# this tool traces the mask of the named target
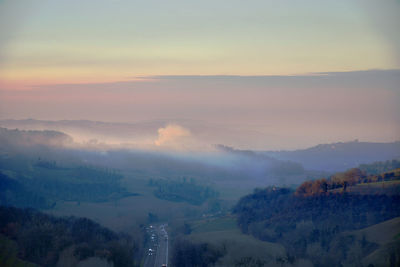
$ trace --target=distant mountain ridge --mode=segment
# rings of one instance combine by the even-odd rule
[[[400,158],[400,141],[388,143],[368,142],[360,142],[356,140],[349,142],[342,142],[327,144],[321,144],[310,148],[291,151],[264,151],[259,153],[283,160],[288,160],[300,163],[307,169],[315,170],[336,171],[342,171],[363,164]]]
[[[210,145],[223,143],[225,145],[243,148],[246,147],[256,147],[264,141],[273,138],[267,134],[249,129],[245,129],[232,125],[223,125],[197,120],[173,118],[171,119],[162,119],[132,122],[106,122],[86,120],[58,120],[54,121],[48,120],[26,119],[17,120],[11,119],[0,120],[0,127],[11,129],[34,130],[51,130],[64,132],[72,137],[77,142],[97,141],[107,143],[120,143],[153,144],[158,137],[158,130],[169,125],[179,125],[189,132],[191,137],[197,141]]]
[[[31,130],[46,130],[62,132],[69,136],[74,142],[115,144],[139,144],[154,145],[154,140],[157,140],[158,130],[170,123],[176,123],[188,130],[193,140],[199,141],[199,144],[223,144],[215,146],[220,150],[237,155],[245,156],[255,160],[273,161],[273,159],[301,164],[306,170],[326,171],[331,172],[342,171],[363,164],[400,158],[400,141],[386,143],[353,141],[349,142],[340,142],[328,144],[320,144],[306,149],[274,151],[257,151],[253,149],[242,148],[236,145],[246,143],[251,148],[251,142],[257,143],[263,139],[268,139],[268,136],[258,133],[228,128],[222,126],[194,120],[157,120],[132,123],[116,123],[85,120],[72,120],[50,121],[27,119],[25,120],[0,120],[0,126],[10,129]]]

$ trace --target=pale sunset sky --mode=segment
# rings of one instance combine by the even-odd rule
[[[226,0],[181,1],[75,0],[0,0],[0,119],[18,119],[31,118],[49,120],[76,119],[129,122],[163,119],[190,119],[232,125],[288,139],[297,136],[293,147],[324,141],[346,141],[356,139],[387,142],[400,139],[400,1],[394,0],[302,0],[258,1]]]

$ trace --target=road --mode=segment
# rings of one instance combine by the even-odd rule
[[[164,265],[168,266],[168,234],[165,228],[167,224],[162,224],[156,225],[149,226],[147,233],[150,237],[150,241],[148,246],[147,253],[144,263],[144,267],[160,267]]]

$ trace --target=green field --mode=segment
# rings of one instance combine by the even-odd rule
[[[90,218],[105,226],[118,231],[126,231],[130,232],[132,228],[135,228],[141,224],[146,224],[148,219],[148,213],[156,214],[160,221],[168,221],[182,218],[192,214],[200,217],[206,207],[193,205],[183,202],[173,202],[160,199],[154,196],[153,192],[154,188],[148,186],[148,179],[127,173],[122,181],[122,186],[129,191],[139,192],[139,195],[120,199],[114,201],[104,202],[58,202],[53,209],[47,212],[59,216],[66,216],[71,215]]]
[[[237,230],[237,223],[234,217],[223,217],[221,218],[213,218],[196,221],[194,221],[191,225],[193,235],[194,234],[198,234],[211,232],[224,231]]]
[[[17,257],[18,247],[17,249],[17,244],[13,241],[0,234],[0,266],[5,267],[38,267],[38,265],[21,260]]]

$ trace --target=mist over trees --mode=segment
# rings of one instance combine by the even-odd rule
[[[377,1],[371,0],[244,1],[214,0],[191,1],[67,0],[0,0],[0,267],[400,267],[400,0]]]
[[[365,172],[370,175],[376,175],[382,173],[391,171],[400,168],[400,160],[394,159],[393,160],[383,161],[376,162],[368,164],[360,164],[359,167],[360,170]]]
[[[0,201],[4,225],[0,227],[5,249],[16,252],[14,258],[53,267],[58,261],[70,258],[76,262],[96,259],[117,266],[131,266],[143,260],[143,239],[140,234],[146,224],[156,224],[166,221],[170,222],[172,231],[170,260],[177,266],[216,266],[221,263],[237,266],[292,266],[311,263],[317,266],[338,266],[354,262],[362,266],[374,255],[385,262],[397,263],[400,258],[396,241],[382,244],[368,234],[364,236],[356,231],[376,231],[367,229],[385,224],[394,225],[400,214],[399,160],[384,161],[365,164],[340,172],[310,171],[298,162],[282,158],[278,159],[264,152],[237,149],[217,144],[215,151],[207,153],[171,152],[112,149],[108,150],[63,146],[68,138],[61,133],[55,132],[25,131],[1,129],[0,136],[5,143],[0,143]],[[45,215],[35,211],[14,209],[10,206],[22,208],[31,207],[48,212],[65,212],[74,209],[88,212],[93,206],[115,211],[112,219],[130,229],[135,229],[133,237],[117,234],[88,219],[80,218],[62,218]],[[225,224],[234,225],[234,229],[224,234],[234,236],[238,247],[243,246],[249,241],[237,241],[247,235],[268,247],[274,246],[279,253],[259,257],[251,251],[237,251],[238,257],[234,257],[235,244],[226,245],[225,239],[212,242],[191,239],[204,224],[206,232]],[[318,155],[329,154],[331,149],[324,145],[313,151]],[[354,144],[345,143],[340,145],[346,153]],[[98,214],[93,212],[89,215],[97,220]],[[173,207],[171,215],[165,207]],[[129,209],[129,215],[124,214],[124,209]],[[140,210],[141,215],[130,215]]]
[[[311,148],[288,151],[265,151],[263,154],[282,160],[288,160],[302,164],[305,169],[332,172],[344,171],[350,168],[356,167],[361,164],[367,164],[379,161],[385,161],[400,158],[400,141],[388,143],[381,143],[363,142],[356,140],[349,142],[341,142],[329,144],[320,144]]]
[[[0,127],[0,142],[3,147],[9,148],[14,147],[21,147],[44,146],[59,146],[70,145],[73,143],[73,139],[68,135],[64,133],[57,131],[51,131],[47,130],[43,131],[27,130],[29,131],[14,129],[12,130]]]

